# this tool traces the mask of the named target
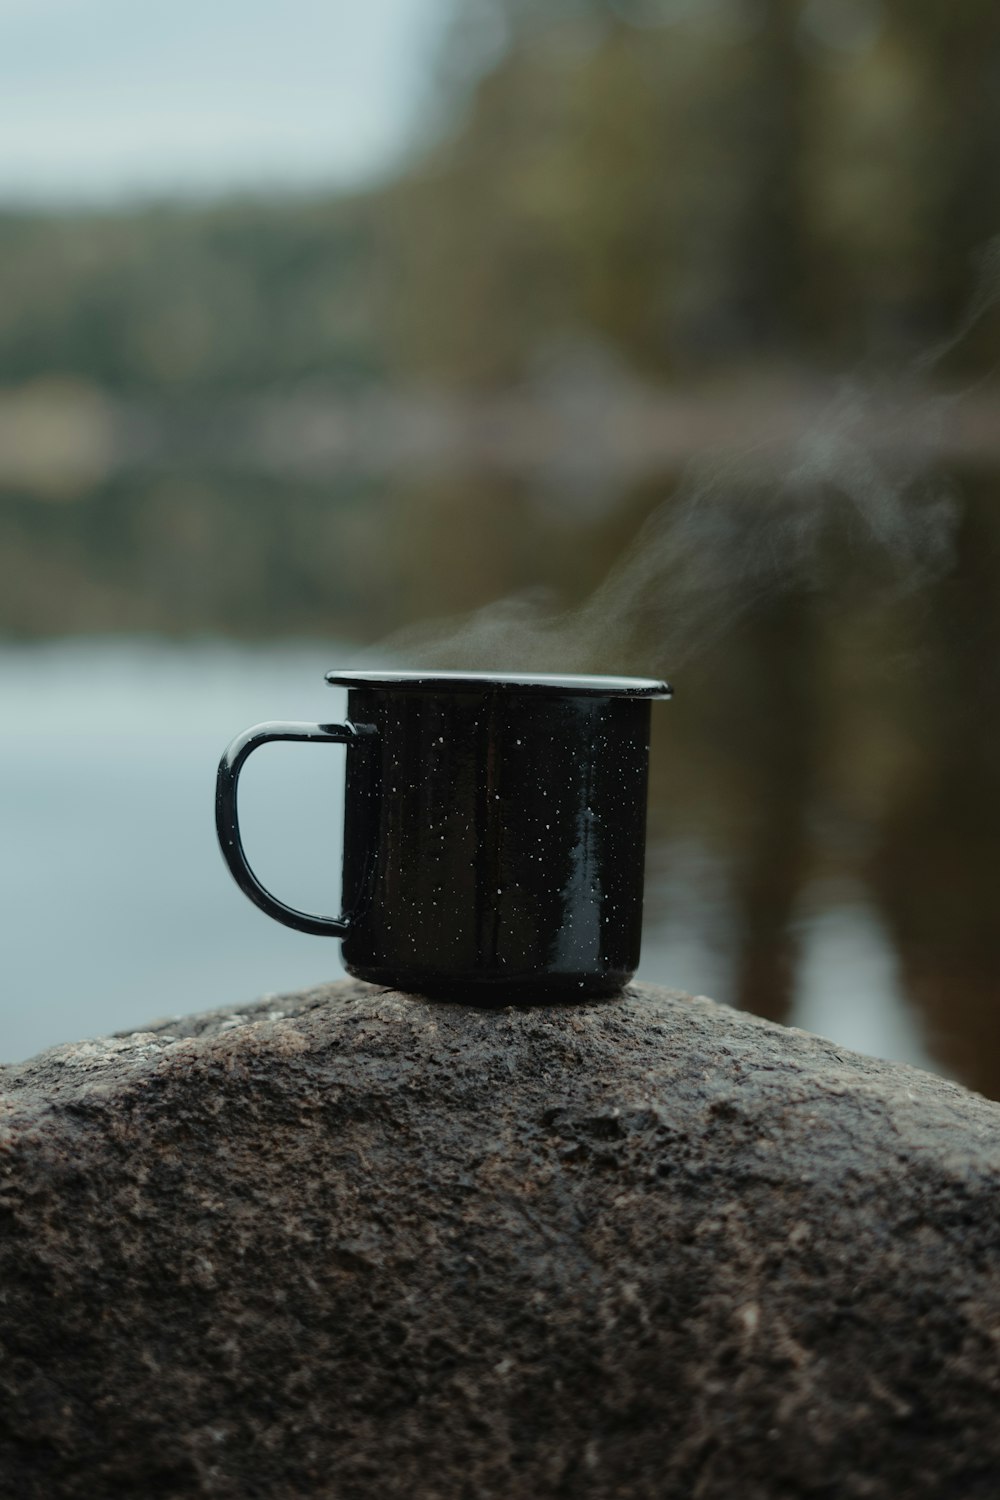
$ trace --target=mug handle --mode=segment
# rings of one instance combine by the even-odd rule
[[[314,743],[343,743],[349,746],[359,740],[368,739],[377,733],[375,726],[368,724],[322,724],[270,722],[257,725],[243,732],[229,745],[220,762],[217,775],[215,808],[217,833],[221,849],[229,869],[242,891],[269,916],[292,928],[312,934],[345,937],[349,929],[349,918],[346,914],[336,918],[317,916],[302,912],[281,902],[264,887],[250,868],[243,847],[237,814],[237,788],[240,772],[250,754],[264,744],[276,741],[302,741]]]

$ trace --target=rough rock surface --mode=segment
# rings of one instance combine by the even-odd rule
[[[819,1039],[673,992],[637,986],[613,1002],[489,1012],[343,983],[233,1011],[159,1024],[139,1034],[59,1048],[0,1076],[0,1495],[26,1500],[108,1496],[450,1500],[665,1497],[782,1500],[786,1497],[995,1498],[1000,1494],[1000,1106],[918,1071],[861,1058]]]

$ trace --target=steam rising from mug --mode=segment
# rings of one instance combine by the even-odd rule
[[[369,660],[436,669],[566,671],[676,670],[727,632],[743,616],[774,595],[791,590],[827,590],[842,579],[843,569],[878,564],[880,587],[898,595],[917,588],[949,567],[958,506],[952,487],[933,467],[956,397],[928,397],[918,381],[962,339],[1000,298],[1000,237],[984,253],[978,285],[955,334],[914,362],[906,377],[887,390],[846,383],[815,425],[778,453],[764,443],[751,451],[690,465],[673,495],[652,515],[630,548],[586,602],[573,610],[559,609],[548,597],[532,594],[509,597],[462,619],[446,619],[398,632],[372,651]]]

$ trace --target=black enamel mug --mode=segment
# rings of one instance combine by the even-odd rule
[[[240,888],[269,915],[294,929],[341,938],[345,969],[362,980],[415,992],[487,1003],[613,994],[635,974],[640,955],[651,700],[672,696],[667,683],[642,678],[401,672],[330,672],[327,682],[348,687],[348,721],[342,724],[265,723],[248,730],[229,745],[217,773],[216,821],[221,850]],[[268,741],[338,742],[347,746],[343,870],[344,916],[311,916],[283,904],[260,884],[244,856],[237,814],[237,780],[248,755]]]

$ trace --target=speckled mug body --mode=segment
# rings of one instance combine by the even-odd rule
[[[425,683],[418,691],[399,684],[355,687],[349,692],[348,719],[376,729],[348,755],[343,886],[348,925],[342,949],[346,969],[359,979],[427,994],[501,1004],[519,998],[574,998],[612,994],[634,975],[640,956],[650,715],[649,697],[519,691],[512,685],[429,692]]]

